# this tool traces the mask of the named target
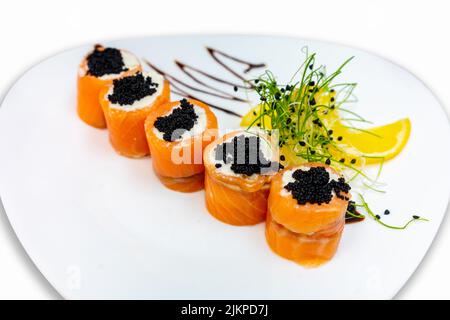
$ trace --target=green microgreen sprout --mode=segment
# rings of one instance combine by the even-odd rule
[[[369,181],[374,182],[371,178],[364,174],[360,169],[364,161],[364,155],[358,155],[358,160],[351,156],[345,159],[346,153],[339,144],[341,137],[335,137],[330,129],[337,117],[332,116],[341,111],[350,116],[344,120],[349,123],[353,121],[367,123],[368,121],[354,112],[340,107],[344,104],[352,101],[353,91],[357,84],[350,82],[335,83],[336,78],[341,74],[344,68],[354,57],[347,59],[331,74],[327,75],[325,66],[321,65],[316,67],[316,53],[308,54],[288,84],[279,84],[271,71],[267,70],[264,74],[256,79],[250,80],[261,101],[259,112],[254,118],[248,129],[257,126],[261,129],[269,132],[273,130],[278,130],[279,145],[282,149],[286,148],[304,162],[320,162],[332,165],[341,169],[351,169],[356,173],[355,177],[360,175]],[[349,125],[345,127],[364,131]],[[343,156],[336,157],[336,153]]]
[[[376,215],[369,206],[362,195],[358,193],[361,203],[356,203],[352,204],[356,207],[359,207],[364,209],[370,217],[383,226],[388,228],[390,229],[399,230],[403,230],[407,228],[408,226],[414,222],[419,221],[423,221],[428,222],[429,220],[425,218],[415,215],[413,215],[411,219],[407,221],[404,225],[400,226],[395,226],[385,223],[381,220],[380,215]],[[351,210],[347,210],[346,219],[348,219],[351,217],[356,216],[359,218],[365,217],[361,213],[357,212],[356,213]]]
[[[349,154],[342,147],[341,140],[346,137],[336,136],[331,128],[337,119],[345,122],[342,126],[382,138],[372,132],[352,126],[352,122],[365,123],[372,123],[353,111],[342,106],[357,101],[353,92],[358,84],[351,82],[335,82],[343,69],[354,57],[347,58],[333,73],[327,75],[325,65],[316,66],[316,53],[309,54],[306,49],[305,53],[306,57],[287,85],[279,83],[273,73],[268,70],[258,78],[250,81],[260,100],[259,113],[255,112],[254,119],[247,129],[248,130],[255,126],[271,135],[276,130],[278,134],[278,141],[281,152],[287,149],[292,154],[301,162],[319,162],[343,169],[349,169],[353,174],[347,182],[354,181],[357,177],[361,177],[370,183],[362,182],[365,187],[376,192],[385,192],[377,188],[379,184],[378,180],[384,163],[384,158],[380,157],[380,165],[375,178],[369,177],[363,170],[365,159],[373,157],[362,154]],[[359,207],[364,209],[368,215],[384,226],[391,229],[406,229],[413,221],[429,221],[416,215],[403,226],[394,226],[384,223],[369,207],[364,199],[360,194],[361,204],[350,201],[354,208]],[[354,210],[346,212],[346,219],[361,221],[366,216]],[[339,117],[340,112],[345,116]]]

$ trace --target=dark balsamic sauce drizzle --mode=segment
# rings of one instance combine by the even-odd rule
[[[346,217],[345,220],[345,224],[349,224],[361,222],[365,220],[365,217],[353,217],[349,216],[351,217]]]
[[[348,208],[347,206],[347,211],[345,217],[345,222],[346,224],[350,224],[364,221],[365,220],[365,216],[360,214],[356,208],[355,203],[354,201],[349,201]],[[349,214],[348,212],[354,213],[352,214],[354,215]]]
[[[188,76],[194,81],[199,84],[222,94],[223,96],[215,95],[225,99],[229,99],[242,102],[248,102],[247,100],[234,96],[234,95],[214,87],[198,79],[193,75],[191,71],[198,73],[208,78],[221,83],[225,83],[234,88],[235,86],[244,89],[250,89],[250,87],[243,86],[238,84],[223,80],[215,76],[210,75],[203,71],[194,67],[188,65],[175,59],[175,64]]]
[[[169,74],[163,71],[148,61],[146,61],[148,66],[164,76],[169,82],[172,87],[176,89],[171,91],[174,93],[184,97],[198,100],[203,102],[211,107],[233,116],[239,117],[243,116],[228,109],[215,105],[195,96],[182,87],[186,88],[192,91],[220,98],[225,100],[241,102],[248,102],[248,101],[230,93],[224,91],[204,82],[196,77],[193,73],[197,73],[213,81],[227,85],[232,89],[236,88],[249,89],[253,88],[252,84],[245,86],[241,84],[231,82],[213,75],[207,72],[186,64],[175,59],[175,64],[179,67],[181,71],[196,83],[203,87],[203,88],[196,87]],[[266,64],[262,63],[252,63],[232,56],[216,49],[210,47],[206,47],[208,54],[222,67],[234,76],[244,82],[248,80],[229,66],[219,57],[226,58],[234,61],[247,67],[242,72],[247,73],[254,69],[266,67]]]
[[[215,61],[231,73],[240,79],[244,81],[247,81],[244,77],[240,75],[231,68],[221,61],[217,56],[218,54],[223,56],[224,57],[239,63],[242,64],[247,65],[247,68],[242,72],[247,73],[251,71],[251,70],[265,67],[267,65],[264,63],[257,63],[257,64],[246,61],[232,56],[216,49],[214,49],[210,47],[206,47],[206,48],[208,52]]]

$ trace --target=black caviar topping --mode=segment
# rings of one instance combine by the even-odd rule
[[[330,180],[330,176],[327,170],[323,167],[312,167],[307,170],[297,169],[292,175],[296,182],[291,182],[283,187],[292,193],[293,198],[297,200],[298,204],[303,205],[307,203],[316,204],[329,203],[333,197],[333,191],[339,199],[347,200],[348,198],[341,193],[348,193],[351,188],[342,177],[337,180]]]
[[[163,140],[171,142],[180,139],[183,133],[192,129],[197,121],[198,117],[194,109],[194,105],[190,103],[185,99],[181,99],[180,102],[180,107],[173,109],[172,113],[166,116],[158,117],[154,123],[154,127],[163,133]]]
[[[119,79],[115,79],[113,82],[113,93],[108,96],[109,101],[113,103],[117,103],[122,106],[125,105],[131,105],[135,102],[147,96],[153,95],[157,90],[158,84],[152,82],[152,77],[144,77],[141,72],[137,74]]]
[[[277,171],[282,167],[278,162],[273,162],[268,159],[266,159],[260,147],[261,139],[257,136],[250,136],[240,135],[235,137],[229,142],[223,143],[217,146],[215,152],[215,159],[218,161],[222,161],[226,164],[231,164],[231,170],[235,173],[250,176],[254,174],[262,174]]]
[[[103,48],[100,46],[96,46],[93,52],[87,56],[87,65],[88,67],[87,74],[97,77],[100,77],[107,74],[118,74],[124,71],[128,70],[124,64],[122,55],[119,49],[111,48]]]

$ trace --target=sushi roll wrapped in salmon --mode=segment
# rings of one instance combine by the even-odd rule
[[[223,222],[231,225],[242,226],[253,225],[264,221],[266,216],[270,182],[274,174],[281,168],[272,144],[268,136],[260,132],[252,132],[239,130],[229,133],[208,146],[204,153],[204,161],[206,170],[205,179],[205,199],[207,208],[211,215]]]
[[[113,48],[106,48],[100,45],[96,45],[93,51],[88,54],[82,61],[79,68],[77,83],[78,88],[77,97],[77,111],[80,118],[86,123],[97,128],[106,128],[106,121],[99,100],[99,93],[104,86],[109,85],[115,80],[127,76],[132,75],[142,70],[139,59],[129,52],[125,50],[121,50]]]
[[[181,99],[183,100],[170,102],[152,110],[145,123],[145,129],[148,143],[152,156],[152,162],[154,170],[164,185],[170,189],[181,192],[194,192],[204,188],[204,178],[203,151],[217,136],[217,130],[218,126],[216,117],[209,107],[202,102],[190,99]]]
[[[139,158],[151,154],[147,142],[144,125],[146,119],[152,110],[169,101],[170,97],[170,90],[168,81],[164,79],[162,75],[152,71],[145,73],[137,73],[133,75],[114,80],[112,84],[101,90],[99,98],[106,121],[109,132],[110,141],[116,152],[122,155],[133,158]]]
[[[268,210],[266,228],[266,239],[271,249],[280,256],[307,267],[313,267],[318,266],[330,260],[334,255],[337,249],[345,223],[345,216],[350,196],[349,192],[350,187],[336,171],[330,167],[322,164],[312,163],[286,169],[281,172],[273,179],[268,202]]]

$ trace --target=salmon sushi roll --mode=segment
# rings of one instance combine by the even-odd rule
[[[190,99],[183,99],[179,101],[170,102],[152,110],[145,123],[145,129],[148,143],[152,156],[152,163],[154,170],[164,185],[170,189],[181,192],[194,192],[204,188],[204,179],[203,150],[216,138],[218,125],[216,117],[209,107],[202,102]]]
[[[134,74],[142,70],[141,65],[138,58],[126,50],[121,50],[113,48],[106,48],[100,45],[96,45],[93,51],[88,54],[81,62],[78,73],[77,86],[77,111],[80,118],[86,123],[97,128],[106,128],[106,121],[101,107],[99,101],[99,95],[100,91],[104,86],[109,85],[116,79]]]
[[[274,151],[274,147],[266,135],[260,132],[236,131],[224,136],[208,146],[204,153],[204,161],[206,170],[205,179],[205,199],[207,208],[212,216],[225,223],[238,226],[254,225],[264,221],[266,216],[270,182],[274,174],[281,168]]]
[[[350,196],[350,187],[340,175],[331,167],[320,164],[312,163],[286,169],[281,172],[273,179],[270,191],[266,228],[266,239],[271,249],[280,256],[307,267],[313,267],[318,266],[330,260],[336,252],[345,224],[345,216]]]
[[[145,132],[145,120],[152,110],[169,101],[170,99],[170,90],[168,81],[163,78],[163,76],[155,72],[149,72],[145,73],[140,73],[114,80],[111,85],[104,88],[100,93],[100,101],[106,121],[111,143],[116,152],[124,156],[135,158],[143,157],[150,154]]]

